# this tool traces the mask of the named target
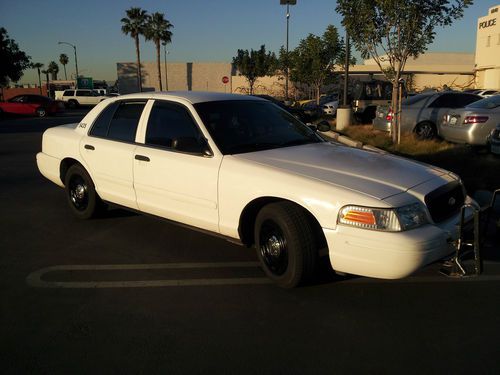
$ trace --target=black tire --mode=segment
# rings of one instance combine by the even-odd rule
[[[72,109],[76,108],[77,106],[78,108],[79,103],[75,100],[69,100],[68,103],[68,107]]]
[[[278,286],[285,288],[294,288],[300,283],[309,280],[313,275],[315,269],[317,257],[317,247],[313,229],[309,220],[302,208],[290,202],[277,202],[263,207],[257,216],[255,226],[255,244],[257,255],[262,268],[268,277],[274,281]]]
[[[423,122],[418,124],[417,124],[414,130],[415,134],[419,139],[424,140],[434,139],[437,136],[436,127],[432,122],[426,121]]]
[[[68,170],[64,180],[67,199],[71,210],[79,219],[89,219],[97,216],[103,210],[104,206],[95,190],[95,187],[91,178],[87,171],[79,164],[73,164]]]
[[[43,118],[41,117],[45,117],[47,116],[47,112],[45,108],[41,107],[40,107],[36,109],[36,113],[38,117]]]

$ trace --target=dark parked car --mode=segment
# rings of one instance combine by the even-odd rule
[[[416,95],[403,100],[402,104],[401,125],[401,133],[415,133],[420,139],[430,139],[438,135],[438,125],[442,120],[444,115],[451,109],[462,108],[483,98],[477,95],[459,92],[446,91],[444,92],[433,92]],[[375,129],[386,131],[390,131],[390,123],[392,119],[393,113],[392,109],[388,106],[377,106],[376,116],[373,121],[373,125]]]
[[[301,107],[293,107],[285,105],[284,103],[273,97],[269,95],[252,95],[270,101],[281,108],[285,110],[304,123],[308,123],[316,119],[320,115],[315,112],[311,112]]]
[[[490,138],[490,149],[493,154],[500,155],[500,122],[496,127],[491,133]]]
[[[64,107],[64,103],[57,101],[45,96],[28,94],[26,95],[18,95],[4,102],[0,102],[0,114],[4,113],[24,115],[35,115],[39,117],[44,117],[61,111]]]

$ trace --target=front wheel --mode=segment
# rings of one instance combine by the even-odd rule
[[[69,168],[65,178],[65,187],[68,203],[72,212],[80,219],[89,219],[95,217],[101,210],[102,205],[100,199],[95,190],[95,187],[88,172],[79,164],[75,164]]]
[[[255,244],[258,258],[265,273],[270,278],[278,285],[285,288],[292,288],[311,277],[314,271],[317,255],[316,241],[310,221],[301,207],[289,202],[277,202],[263,207],[257,216],[255,226]]]

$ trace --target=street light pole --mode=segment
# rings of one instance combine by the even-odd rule
[[[77,50],[76,45],[71,44],[71,43],[59,41],[58,44],[66,44],[74,48],[75,63],[76,77],[75,84],[75,88],[78,88],[78,71],[77,54]]]
[[[296,0],[280,0],[280,5],[285,5],[287,6],[286,11],[286,58],[285,81],[285,97],[287,102],[289,98],[289,54],[288,56],[289,50],[289,20],[290,16],[289,7],[290,5],[294,5],[296,4]]]
[[[167,58],[167,54],[170,52],[166,50],[167,43],[163,43],[164,47],[164,52],[165,70],[165,84],[166,82],[165,88],[167,92],[168,90],[168,71]]]

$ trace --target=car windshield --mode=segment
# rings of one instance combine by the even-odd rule
[[[313,143],[324,142],[321,138],[313,131],[294,117],[274,104],[264,101],[256,101],[235,100],[231,101],[221,101],[207,102],[195,104],[196,109],[210,134],[223,154],[235,154]]]
[[[496,95],[491,97],[480,100],[468,105],[467,108],[486,109],[491,109],[496,108],[500,106],[500,95]]]

